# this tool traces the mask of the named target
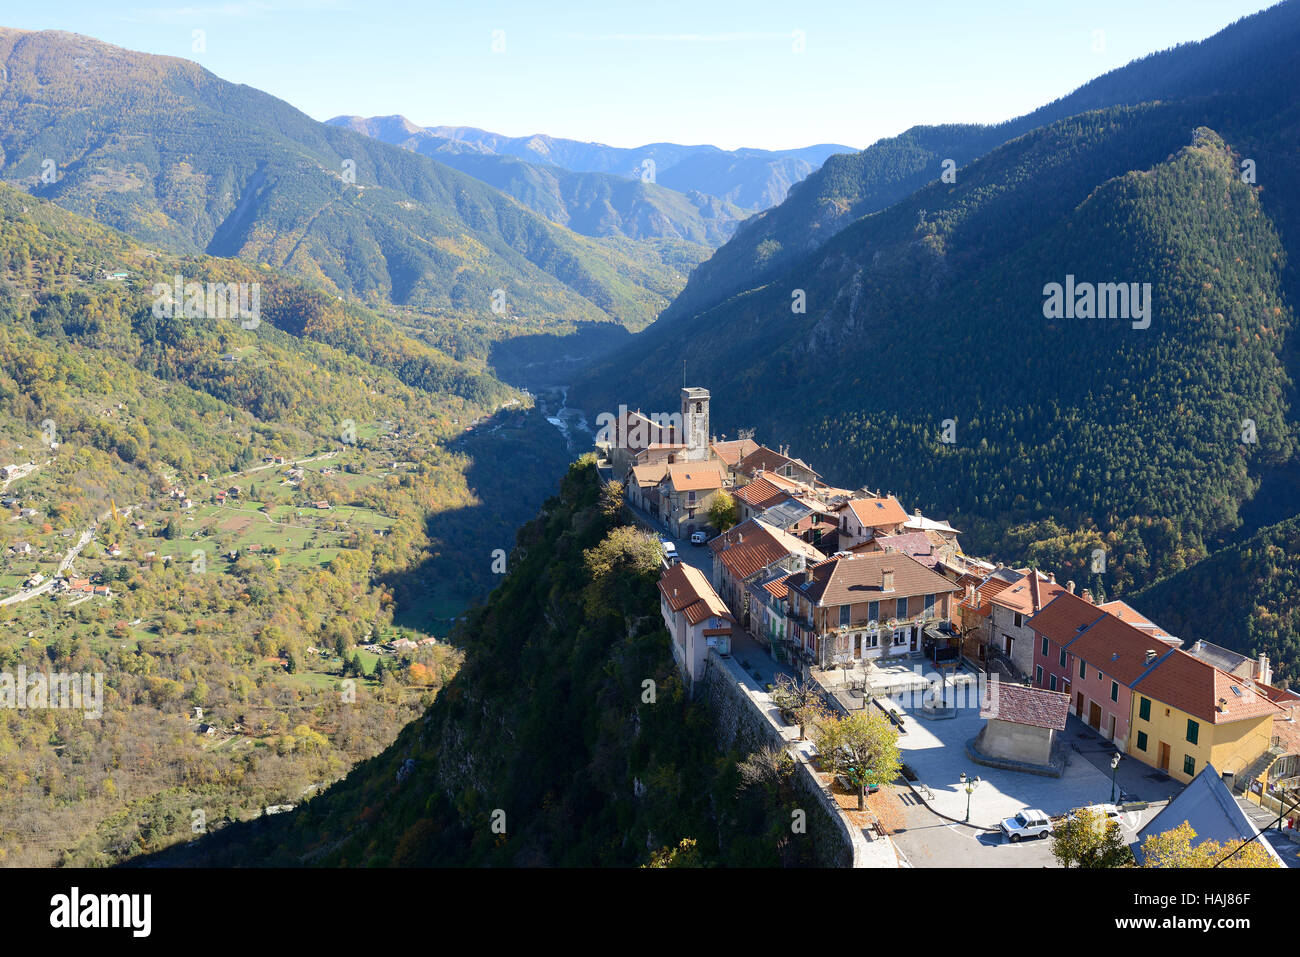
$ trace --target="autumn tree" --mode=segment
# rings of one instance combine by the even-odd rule
[[[1063,867],[1094,868],[1112,868],[1132,864],[1133,858],[1118,822],[1107,819],[1091,809],[1084,808],[1077,811],[1062,824],[1056,827],[1052,835],[1052,853]]]
[[[902,763],[898,742],[898,732],[885,714],[876,710],[853,712],[849,717],[829,717],[814,725],[813,740],[825,768],[834,774],[843,775],[857,790],[859,811],[863,809],[868,788],[881,786],[894,780],[900,772]]]
[[[720,490],[714,495],[707,512],[710,523],[721,533],[726,531],[737,523],[739,516],[739,507],[735,497],[725,490]]]
[[[1192,846],[1197,834],[1186,819],[1182,824],[1168,831],[1147,836],[1142,845],[1142,866],[1148,868],[1209,868],[1217,866],[1228,868],[1272,868],[1281,866],[1261,844],[1262,838],[1249,841],[1229,841],[1222,844],[1208,838]]]

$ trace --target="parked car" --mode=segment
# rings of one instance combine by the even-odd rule
[[[1073,810],[1068,815],[1069,819],[1073,820],[1079,810],[1088,810],[1099,816],[1104,820],[1119,820],[1122,816],[1122,811],[1117,805],[1108,803],[1097,803]]]
[[[1024,809],[1014,817],[1005,819],[1001,823],[1001,829],[1011,842],[1015,843],[1024,838],[1033,837],[1044,838],[1053,832],[1053,826],[1051,820],[1044,811],[1037,809]]]
[[[675,545],[670,539],[661,539],[661,545],[664,551],[665,556],[671,561],[675,561],[679,560],[679,556],[676,550]]]
[[[690,537],[690,541],[692,545],[699,546],[706,544],[708,537],[707,533],[702,530],[697,530],[692,533]]]

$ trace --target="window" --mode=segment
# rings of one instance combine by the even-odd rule
[[[873,601],[869,603],[868,618],[869,621],[879,621],[879,601]]]
[[[896,615],[899,619],[903,619],[907,618],[907,598],[899,598],[897,601],[897,608]]]
[[[1139,717],[1143,720],[1150,720],[1151,704],[1151,700],[1144,698],[1140,698],[1139,707]]]
[[[1059,653],[1058,660],[1059,665],[1062,669],[1066,667],[1066,653],[1063,648]]]
[[[935,598],[934,594],[928,594],[924,596],[923,602],[924,612],[928,617],[934,614],[934,602]]]
[[[1053,674],[1049,676],[1049,682],[1050,690],[1055,691],[1057,690],[1057,676]]]
[[[1113,702],[1118,702],[1118,683],[1112,680],[1110,697]]]
[[[1192,777],[1195,773],[1195,760],[1193,756],[1185,754],[1183,766],[1183,772],[1187,775]]]
[[[1047,658],[1049,651],[1049,641],[1045,636],[1041,640],[1041,653],[1042,657]]]
[[[851,605],[845,604],[840,606],[839,607],[839,624],[842,626],[848,626],[850,622]]]
[[[1023,620],[1023,615],[1020,613],[1015,613],[1014,618],[1014,623],[1015,627],[1021,627]]]
[[[1146,732],[1138,732],[1136,741],[1138,749],[1145,752],[1148,748],[1148,738]]]
[[[879,641],[879,634],[874,632],[868,634],[866,637],[868,647],[874,648],[878,647]]]
[[[894,645],[902,645],[906,641],[906,637],[905,633],[901,631],[896,631],[894,637]]]
[[[692,490],[688,492],[688,502],[694,504],[696,501],[696,491]]]
[[[1080,679],[1086,678],[1086,662],[1080,659],[1079,666],[1079,675]]]
[[[1036,666],[1036,683],[1041,685],[1043,681],[1043,668],[1040,666]]]
[[[1199,736],[1199,727],[1196,721],[1189,719],[1187,723],[1187,727],[1186,740],[1190,743],[1197,744]]]

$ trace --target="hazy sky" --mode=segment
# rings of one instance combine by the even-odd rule
[[[46,0],[9,6],[0,15],[3,26],[74,31],[137,50],[193,59],[223,78],[264,89],[320,120],[339,114],[402,114],[422,125],[469,125],[512,135],[540,133],[630,147],[657,141],[776,148],[831,142],[860,148],[919,123],[998,121],[1027,112],[1138,56],[1213,34],[1232,21],[1270,5],[1262,0],[987,0],[938,0],[777,3],[653,0],[638,3],[474,0],[465,4],[392,0],[202,0],[179,4],[101,0]]]

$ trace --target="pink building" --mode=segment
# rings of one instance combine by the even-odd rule
[[[1062,592],[1026,623],[1035,635],[1033,681],[1036,686],[1069,694],[1074,714],[1109,739],[1122,751],[1127,751],[1133,684],[1175,648],[1179,639],[1162,640],[1072,593]]]

